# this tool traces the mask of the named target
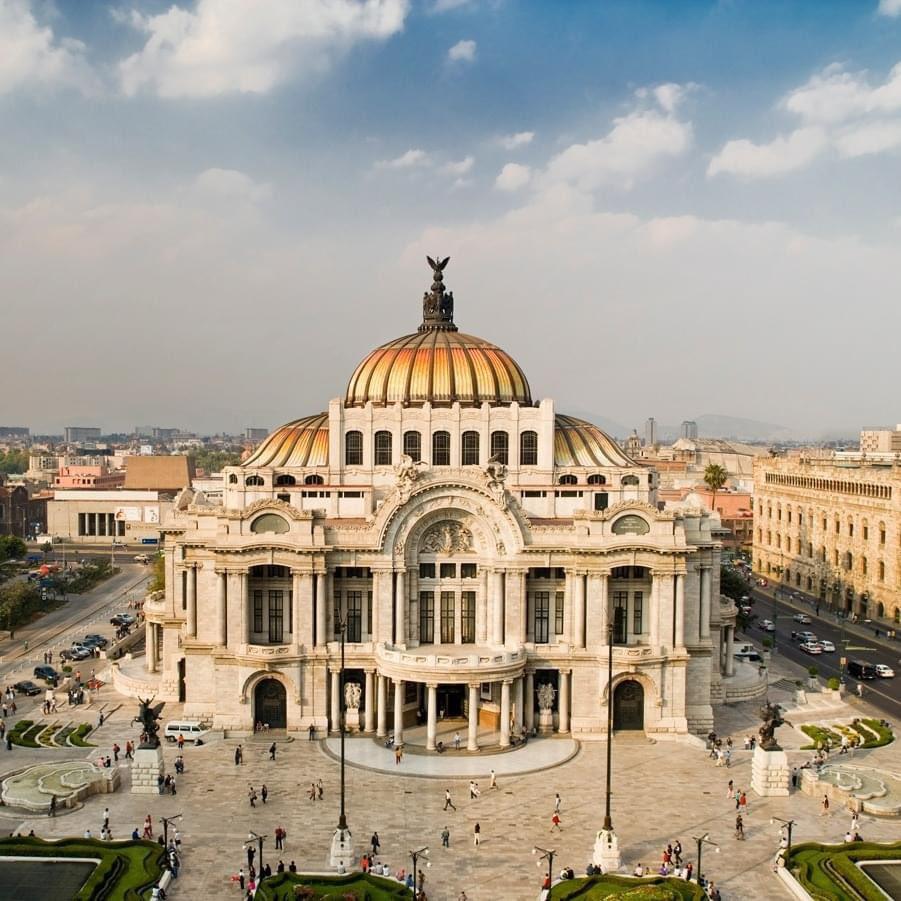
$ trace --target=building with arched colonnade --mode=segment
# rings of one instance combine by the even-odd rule
[[[419,330],[375,349],[355,369],[344,393],[319,414],[295,420],[271,433],[241,465],[226,468],[224,500],[216,506],[199,493],[183,490],[162,528],[166,575],[165,595],[147,601],[147,667],[158,681],[158,697],[184,700],[184,715],[210,720],[215,728],[250,730],[258,723],[294,731],[336,729],[341,707],[339,635],[343,622],[346,641],[345,696],[348,728],[402,739],[405,728],[425,722],[427,747],[433,747],[439,717],[462,717],[470,749],[487,725],[502,747],[522,728],[602,738],[607,720],[607,627],[613,628],[613,702],[617,726],[660,735],[709,731],[713,705],[722,695],[721,675],[730,667],[733,619],[719,597],[719,541],[706,510],[660,511],[656,502],[657,473],[631,460],[611,438],[591,423],[557,412],[553,399],[535,400],[520,366],[498,346],[458,331],[441,263],[434,261]]]

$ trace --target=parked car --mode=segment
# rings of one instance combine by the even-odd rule
[[[78,660],[78,661],[90,658],[93,654],[91,649],[75,643],[72,647],[65,651],[61,652],[61,657],[70,660]]]
[[[134,556],[134,561],[140,563],[144,564],[148,564],[150,559],[147,554],[138,554]]]
[[[24,694],[28,696],[32,696],[40,694],[42,690],[37,684],[30,680],[24,680],[14,684],[13,688],[17,693]]]
[[[823,652],[835,652],[835,646],[833,642],[829,640],[820,640],[819,643],[821,648]]]
[[[81,643],[82,646],[89,647],[94,647],[105,648],[109,645],[109,640],[99,634],[93,633],[85,636],[85,637]]]
[[[59,674],[51,665],[39,665],[34,668],[33,676],[36,678],[42,679],[52,684],[56,684],[59,678]]]
[[[210,730],[198,721],[183,721],[171,722],[166,725],[164,732],[164,736],[167,741],[171,743],[177,741],[180,734],[187,743],[202,744]]]
[[[848,662],[848,672],[851,677],[862,680],[871,680],[877,677],[875,666],[865,661],[857,660],[852,660]]]
[[[759,626],[762,630],[770,632],[775,632],[775,625],[772,621],[768,619],[760,620]]]
[[[807,630],[800,631],[791,631],[791,639],[800,642],[798,643],[815,642],[817,641],[815,634]]]
[[[875,664],[876,675],[882,678],[891,678],[895,676],[894,670],[890,666],[883,664]]]
[[[126,613],[119,613],[110,618],[110,624],[115,626],[130,625],[135,622],[135,618],[132,614]]]
[[[800,624],[811,624],[812,620],[807,614],[802,613],[798,613],[793,616],[794,621]]]
[[[822,649],[820,645],[817,641],[805,641],[800,645],[800,649],[808,654],[817,655],[822,654]]]

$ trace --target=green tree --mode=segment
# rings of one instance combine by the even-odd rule
[[[25,556],[27,549],[25,542],[16,536],[12,535],[4,535],[0,537],[0,561],[11,559],[19,559]]]
[[[163,555],[159,554],[153,559],[152,566],[152,577],[149,586],[149,591],[163,591],[165,588],[165,559]]]
[[[52,543],[48,541],[43,543],[40,548],[43,554],[45,563],[49,554],[53,551],[53,547]]]
[[[195,468],[202,469],[207,475],[220,471],[225,466],[237,465],[241,460],[242,448],[237,447],[222,449],[208,449],[204,448],[193,451],[190,455],[194,462]]]
[[[28,469],[29,461],[29,456],[26,450],[13,449],[6,451],[0,451],[0,472],[8,474],[19,474],[23,473]]]
[[[31,613],[39,608],[41,600],[40,590],[32,583],[16,581],[7,583],[0,587],[0,619],[5,629],[12,630],[17,626]]]
[[[716,510],[715,502],[717,493],[724,485],[728,477],[726,470],[719,464],[711,463],[706,466],[703,479],[705,484],[713,493],[711,505],[712,511]]]

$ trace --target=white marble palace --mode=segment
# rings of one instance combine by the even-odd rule
[[[660,511],[656,502],[656,472],[632,461],[610,437],[590,423],[557,412],[553,399],[534,400],[525,374],[509,354],[485,340],[461,333],[454,323],[453,295],[443,287],[444,261],[429,261],[434,275],[418,330],[372,350],[352,373],[344,396],[330,401],[327,411],[295,420],[274,431],[241,465],[226,468],[223,505],[183,490],[162,529],[167,591],[146,604],[148,669],[158,680],[158,698],[185,701],[184,715],[211,721],[215,729],[250,730],[258,723],[295,731],[336,729],[341,711],[341,631],[345,638],[347,727],[403,739],[404,728],[426,723],[427,747],[434,748],[438,718],[468,718],[468,746],[477,748],[480,730],[492,729],[502,747],[523,728],[603,738],[611,694],[616,729],[643,729],[650,734],[705,732],[712,726],[712,704],[723,696],[721,674],[730,672],[734,609],[719,599],[719,543],[705,511]],[[607,683],[608,635],[612,627],[614,684]]]

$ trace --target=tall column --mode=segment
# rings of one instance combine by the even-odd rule
[[[453,592],[454,602],[454,614],[453,618],[454,626],[454,642],[457,646],[462,644],[462,595],[458,592]]]
[[[427,719],[426,750],[435,750],[436,746],[437,724],[437,683],[427,683]]]
[[[501,694],[500,729],[500,745],[502,748],[510,746],[511,683],[511,679],[502,681]]]
[[[315,639],[317,647],[325,647],[327,643],[327,619],[326,576],[324,572],[320,572],[316,574],[316,635]]]
[[[221,570],[216,572],[217,586],[217,626],[218,644],[223,647],[227,646],[228,640],[227,599],[227,573]]]
[[[479,696],[480,688],[479,683],[469,683],[469,690],[468,717],[468,734],[467,749],[470,751],[475,751],[479,749],[478,740]]]
[[[314,574],[308,571],[300,574],[299,581],[299,594],[295,585],[295,598],[294,629],[297,636],[296,643],[303,646],[307,652],[313,647],[314,619]]]
[[[406,572],[399,572],[396,578],[395,603],[395,636],[394,641],[395,645],[402,647],[406,647],[406,614],[408,593],[406,589],[407,583]]]
[[[524,723],[528,732],[531,733],[534,727],[534,674],[531,670],[525,673],[525,682],[523,694],[523,701]]]
[[[685,644],[684,632],[685,620],[685,574],[676,574],[675,599],[675,645],[679,648],[684,648]]]
[[[655,650],[659,647],[660,641],[660,584],[661,578],[656,572],[652,572],[652,578],[650,604],[649,611],[649,645]]]
[[[403,744],[403,716],[404,694],[404,682],[395,680],[394,685],[394,734],[395,746]]]
[[[146,659],[146,665],[148,673],[153,673],[157,671],[157,665],[158,655],[157,644],[158,640],[156,623],[147,622],[145,632],[145,639],[147,644]]]
[[[244,644],[249,644],[251,635],[251,612],[249,608],[249,597],[250,593],[249,586],[249,570],[239,574],[240,595],[239,602],[241,629]]]
[[[377,736],[382,737],[386,736],[387,732],[387,678],[381,674],[377,674],[377,690],[378,694],[377,705],[377,727],[376,732]]]
[[[523,727],[523,710],[524,682],[523,677],[518,677],[514,682],[514,725],[516,734],[521,735]]]
[[[374,670],[366,670],[365,675],[365,712],[364,731],[370,733],[375,730],[375,716],[376,702],[374,688]]]
[[[488,626],[488,572],[484,567],[480,567],[476,603],[476,642],[479,646],[487,644]]]
[[[570,716],[569,689],[570,675],[569,671],[559,670],[558,721],[558,732],[565,733],[570,731]]]
[[[599,600],[601,613],[600,618],[600,626],[601,634],[599,638],[599,643],[605,646],[608,644],[607,634],[607,630],[610,620],[609,574],[610,573],[600,573]]]
[[[186,626],[186,633],[188,638],[196,638],[197,632],[196,578],[196,566],[192,565],[187,570],[187,594],[186,601],[187,605]]]
[[[730,676],[734,675],[734,626],[731,625],[727,627],[726,648],[726,675]]]
[[[504,641],[504,570],[494,570],[491,576],[492,589],[491,596],[492,625],[491,644],[496,645],[502,645]]]
[[[580,572],[575,572],[572,580],[573,616],[573,647],[580,649],[585,647],[585,576]]]
[[[710,566],[701,567],[700,576],[700,607],[699,640],[709,639],[710,635],[710,630],[712,571]]]
[[[302,574],[298,571],[292,570],[291,619],[291,630],[292,644],[296,650],[300,644],[301,596],[301,586]]]
[[[339,721],[340,713],[340,671],[336,669],[331,669],[330,723],[330,730],[334,732],[339,730],[340,725]]]

